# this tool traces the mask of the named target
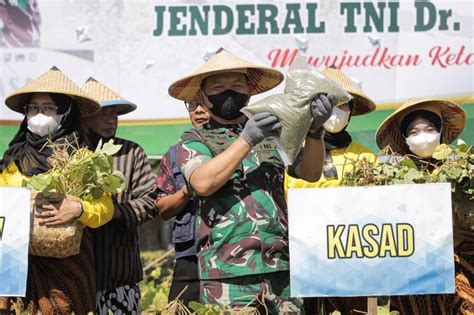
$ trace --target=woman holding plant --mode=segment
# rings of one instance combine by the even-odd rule
[[[406,156],[412,159],[420,170],[427,170],[431,177],[440,177],[445,171],[449,164],[456,160],[460,161],[464,154],[466,160],[470,159],[468,153],[459,151],[454,159],[448,154],[441,158],[436,155],[440,149],[439,144],[451,144],[461,133],[465,125],[466,117],[464,110],[454,102],[432,99],[408,101],[387,118],[378,129],[376,135],[376,140],[379,147],[384,148],[389,145],[394,153]],[[455,278],[456,294],[399,296],[392,297],[392,305],[403,314],[474,314],[474,231],[467,225],[465,219],[458,220],[456,215],[454,222],[455,268]],[[463,194],[462,189],[456,184],[460,182],[457,178],[451,178],[444,176],[442,182],[447,180],[454,183],[456,193]],[[461,176],[471,176],[468,180],[472,181],[472,171]],[[449,152],[457,153],[446,147]],[[474,164],[474,160],[467,162]],[[455,199],[453,194],[453,204]]]
[[[0,161],[0,186],[23,186],[25,181],[35,175],[47,173],[61,157],[56,156],[52,146],[65,144],[69,147],[64,153],[66,160],[75,146],[83,146],[80,127],[80,117],[97,111],[101,108],[95,101],[85,96],[77,86],[58,69],[54,67],[7,98],[4,103],[11,109],[25,115],[18,131]],[[91,236],[87,228],[83,228],[79,253],[65,258],[57,258],[29,255],[29,261],[26,297],[23,302],[26,310],[30,313],[59,314],[84,313],[95,310],[95,279],[94,260]],[[112,200],[108,194],[103,194],[99,199],[89,198],[82,199],[69,195],[45,197],[39,193],[35,200],[35,220],[42,226],[46,226],[51,228],[62,227],[76,220],[86,226],[94,228],[104,224],[112,218],[113,210]],[[6,298],[0,298],[0,309],[9,307]]]

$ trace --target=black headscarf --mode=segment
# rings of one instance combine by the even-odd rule
[[[101,139],[103,144],[107,142],[111,139],[115,139],[115,136],[105,138],[94,131],[90,128],[86,131],[85,127],[84,130],[85,140],[89,149],[93,151],[97,148],[98,144]]]
[[[351,142],[352,142],[352,138],[348,132],[346,130],[352,117],[352,114],[353,104],[350,100],[349,105],[351,115],[349,117],[347,125],[340,131],[337,133],[331,133],[326,131],[324,136],[325,146],[327,150],[339,149],[348,147]]]
[[[437,128],[440,133],[442,126],[442,121],[440,116],[435,113],[431,111],[425,110],[417,110],[410,113],[402,120],[401,124],[400,129],[402,133],[405,138],[408,136],[408,132],[410,127],[414,120],[420,117],[430,122]],[[431,157],[427,158],[422,158],[418,156],[414,153],[410,152],[412,155],[410,158],[414,161],[416,166],[419,168],[428,166],[428,170],[432,171],[434,167],[439,161]]]
[[[52,150],[45,145],[50,136],[53,142],[59,143],[66,140],[73,144],[76,138],[79,145],[83,145],[83,141],[81,137],[80,118],[80,113],[79,108],[73,99],[65,95],[57,94],[49,94],[58,107],[58,114],[64,114],[61,120],[59,129],[47,136],[41,137],[28,130],[27,117],[25,116],[20,126],[19,130],[10,143],[8,148],[3,155],[3,157],[0,161],[0,172],[7,168],[11,162],[15,162],[20,171],[23,175],[30,176],[46,172],[50,168],[47,161],[48,157],[52,154]]]
[[[417,110],[410,113],[402,120],[400,129],[404,137],[408,137],[408,130],[413,121],[419,117],[420,117],[432,123],[439,130],[437,131],[441,131],[442,122],[440,116],[435,113],[431,111],[425,110]]]

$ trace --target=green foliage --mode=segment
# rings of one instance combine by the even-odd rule
[[[150,272],[146,273],[143,280],[140,284],[140,288],[142,296],[140,304],[143,313],[147,313],[160,314],[162,309],[166,307],[168,303],[168,295],[172,280],[173,272],[172,268],[174,256],[171,256],[153,268]],[[141,253],[144,267],[158,257],[162,256],[166,253],[163,251],[158,251],[156,252],[145,252]]]
[[[463,202],[465,197],[469,200],[474,200],[474,146],[468,147],[464,141],[459,140],[457,146],[440,145],[432,157],[442,162],[442,163],[433,174],[433,182],[451,182],[455,198],[462,198]]]
[[[99,199],[105,193],[116,193],[122,191],[125,185],[125,179],[122,173],[113,170],[113,160],[112,155],[120,151],[121,145],[115,145],[111,139],[110,141],[102,145],[102,141],[100,141],[94,153],[86,148],[78,148],[69,143],[55,144],[57,143],[48,143],[54,152],[48,161],[51,168],[48,172],[36,175],[25,181],[24,185],[30,187],[35,191],[43,193],[46,196],[56,193],[64,195],[72,195],[80,198],[84,200]]]
[[[464,141],[458,140],[457,146],[442,145],[438,147],[433,157],[441,162],[440,166],[432,173],[432,182],[447,182],[451,183],[452,191],[452,200],[454,212],[454,219],[457,224],[467,229],[474,230],[474,146],[468,147]]]
[[[429,174],[426,170],[426,168],[419,169],[415,163],[407,156],[404,157],[393,153],[388,149],[386,149],[380,154],[388,160],[382,164],[378,160],[374,161],[370,161],[366,159],[359,159],[350,162],[353,164],[353,170],[345,173],[342,183],[343,186],[374,186],[400,184],[412,184],[429,182]]]
[[[218,306],[214,305],[206,305],[202,304],[193,301],[189,303],[189,308],[198,314],[207,315],[219,315],[223,314],[223,310]]]
[[[165,269],[159,265],[153,270],[147,278],[142,282],[140,287],[142,295],[141,303],[141,307],[144,312],[148,312],[157,313],[166,307],[168,303],[168,297],[172,279],[172,269]]]
[[[389,147],[385,148],[381,153],[379,157],[384,157],[388,160],[382,164],[378,161],[373,162],[364,159],[352,161],[354,167],[353,171],[345,173],[342,183],[343,186],[360,186],[425,183],[451,183],[452,191],[452,199],[454,211],[454,217],[456,224],[470,229],[474,229],[474,146],[468,146],[463,140],[458,140],[457,146],[444,144],[439,145],[432,156],[432,162],[420,161],[417,166],[410,155],[401,156],[392,152]]]

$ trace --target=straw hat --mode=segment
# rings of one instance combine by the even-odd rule
[[[85,95],[83,91],[57,67],[52,67],[51,69],[34,80],[28,83],[5,99],[5,104],[12,110],[24,114],[23,108],[27,100],[29,94],[39,92],[62,94],[70,96],[77,101],[82,116],[88,116],[100,110],[100,105],[93,99]]]
[[[404,118],[410,113],[416,110],[425,110],[433,112],[441,117],[442,122],[441,139],[441,143],[450,144],[459,136],[464,128],[466,120],[466,115],[464,110],[457,104],[451,101],[436,99],[413,99],[406,102],[384,120],[376,132],[376,141],[379,148],[383,148],[388,145],[396,152],[400,154],[407,154],[409,150],[401,131],[401,124]]]
[[[269,68],[259,66],[241,59],[222,48],[220,48],[208,61],[191,74],[180,79],[172,84],[169,88],[169,94],[173,97],[180,100],[189,102],[199,100],[199,93],[203,79],[214,74],[230,72],[237,72],[246,73],[251,88],[250,95],[255,95],[269,90],[280,84],[284,80],[284,75],[279,71]]]
[[[114,106],[117,110],[117,114],[120,115],[127,114],[137,109],[137,105],[126,100],[117,93],[103,84],[94,79],[95,78],[90,77],[85,83],[82,88],[88,96],[96,100],[103,107],[107,107]]]
[[[376,105],[356,84],[340,70],[336,68],[332,67],[328,67],[321,73],[331,79],[340,85],[344,89],[354,97],[352,100],[353,104],[352,115],[353,116],[361,115],[369,113],[376,109]]]

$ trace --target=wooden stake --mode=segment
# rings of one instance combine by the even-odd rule
[[[377,315],[377,297],[368,297],[368,315]]]
[[[146,273],[158,264],[160,263],[171,256],[174,252],[174,248],[172,249],[171,249],[166,252],[151,262],[146,266],[143,268],[143,272]]]

